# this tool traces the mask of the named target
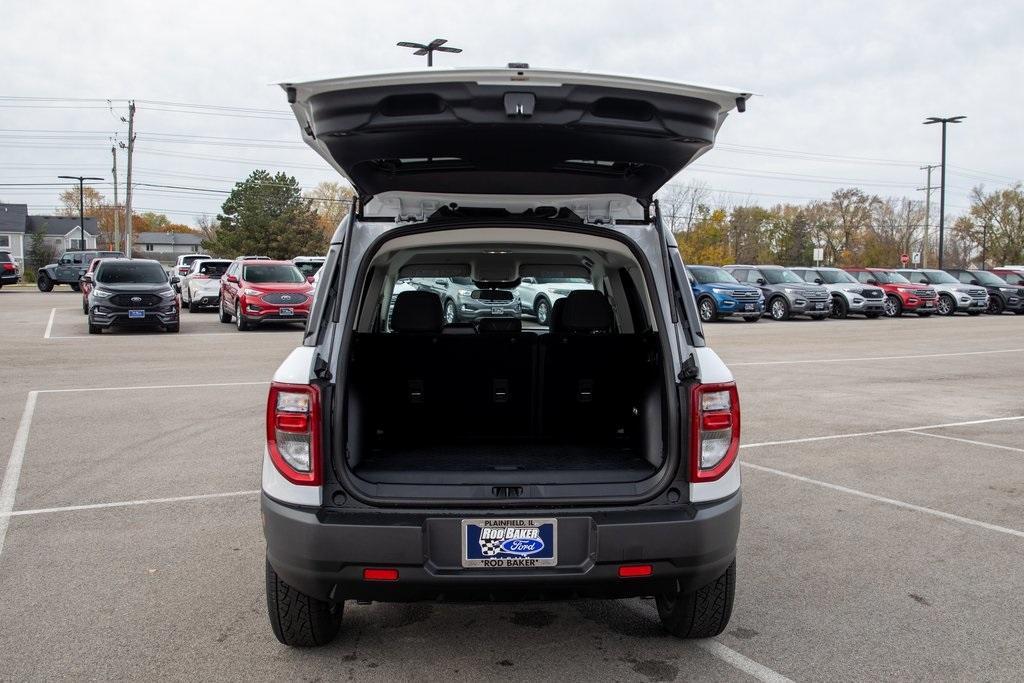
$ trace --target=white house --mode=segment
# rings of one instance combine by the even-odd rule
[[[30,246],[33,233],[39,232],[43,233],[45,242],[51,246],[57,255],[71,249],[95,249],[98,232],[96,218],[86,218],[84,228],[84,244],[80,238],[81,234],[78,217],[28,215],[26,204],[0,204],[0,250],[8,251],[16,262],[23,268],[25,256]]]
[[[199,233],[151,232],[139,232],[134,239],[133,250],[136,255],[153,258],[159,254],[176,256],[181,254],[200,253],[202,237]]]

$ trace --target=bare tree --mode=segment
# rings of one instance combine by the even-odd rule
[[[664,191],[658,196],[663,218],[670,231],[674,234],[691,229],[700,216],[702,207],[707,210],[711,193],[709,187],[701,181],[691,181],[685,184],[673,184],[667,185]]]

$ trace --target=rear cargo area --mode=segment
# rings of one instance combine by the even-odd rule
[[[487,484],[500,485],[640,482],[654,474],[665,459],[662,441],[663,382],[656,334],[617,334],[577,328],[573,331],[520,331],[518,319],[506,329],[447,328],[436,332],[358,334],[350,357],[346,457],[351,472],[366,482],[403,484]]]

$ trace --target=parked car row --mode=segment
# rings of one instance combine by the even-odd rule
[[[959,269],[915,269],[807,267],[788,268],[774,265],[734,265],[721,267],[696,265],[686,267],[701,319],[710,322],[728,316],[742,316],[747,322],[756,322],[763,314],[780,321],[800,314],[819,321],[827,317],[844,318],[857,313],[867,318],[898,317],[910,312],[924,318],[934,314],[948,316],[961,312],[976,316],[984,312],[997,315],[1005,312],[1024,313],[1024,268],[1009,266],[991,271]]]

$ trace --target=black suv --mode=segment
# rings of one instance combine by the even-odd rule
[[[1024,288],[1010,284],[999,276],[985,270],[947,269],[947,272],[955,277],[962,283],[982,286],[987,290],[989,297],[986,313],[998,315],[1005,311],[1019,313],[1024,309]]]
[[[124,253],[117,251],[77,250],[64,252],[57,263],[47,265],[39,269],[37,273],[37,286],[40,291],[51,292],[54,286],[63,284],[70,285],[74,291],[80,291],[80,279],[87,271],[93,259],[98,258],[124,258]]]
[[[169,281],[161,264],[154,260],[120,258],[116,259],[104,259],[93,273],[86,274],[83,279],[92,286],[88,300],[88,321],[90,334],[100,334],[104,328],[115,326],[161,326],[166,332],[178,333],[180,321],[180,305],[173,286],[179,282],[177,276],[172,276]]]

